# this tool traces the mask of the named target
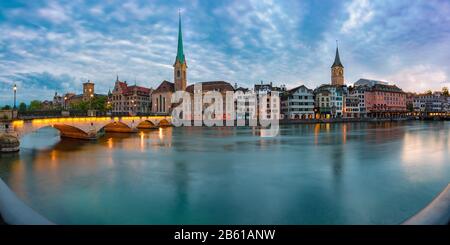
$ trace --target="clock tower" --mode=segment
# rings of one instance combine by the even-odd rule
[[[344,85],[344,67],[341,62],[340,59],[339,55],[338,46],[336,48],[336,53],[334,62],[332,66],[331,67],[331,84],[334,85],[340,85],[340,86]]]

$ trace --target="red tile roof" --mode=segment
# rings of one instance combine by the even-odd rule
[[[150,88],[143,87],[135,85],[129,86],[128,86],[126,82],[121,82],[119,81],[117,82],[121,89],[123,94],[134,94],[135,89],[137,93],[146,94],[150,94],[151,90]]]

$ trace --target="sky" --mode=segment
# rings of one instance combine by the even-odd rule
[[[81,93],[83,82],[90,80],[96,83],[96,93],[104,93],[113,88],[116,75],[129,83],[156,88],[162,80],[173,81],[173,65],[176,55],[178,23],[178,11],[181,10],[184,47],[188,68],[188,84],[204,81],[224,80],[248,88],[261,81],[285,85],[290,88],[303,84],[311,88],[330,82],[330,67],[333,63],[336,45],[338,39],[341,60],[345,68],[345,83],[351,85],[360,78],[383,80],[399,86],[405,91],[423,92],[429,89],[438,90],[450,84],[450,0],[393,0],[387,1],[351,0],[347,1],[335,0],[308,1],[304,0],[243,0],[211,1],[189,0],[175,1],[105,0],[101,1],[85,0],[56,1],[52,0],[1,0],[0,5],[0,105],[13,104],[12,85],[17,84],[17,102],[51,99],[55,92],[61,93],[70,92]]]

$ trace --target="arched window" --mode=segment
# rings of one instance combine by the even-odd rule
[[[165,97],[161,98],[163,99],[163,104],[162,102],[163,106],[163,112],[165,112]]]
[[[181,73],[180,74],[180,70],[177,70],[177,77],[180,77]]]

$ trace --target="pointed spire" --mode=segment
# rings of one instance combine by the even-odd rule
[[[177,54],[175,64],[178,60],[181,64],[185,63],[185,58],[183,50],[182,32],[181,23],[181,13],[179,9],[179,24],[178,37],[178,41]]]
[[[332,66],[332,68],[337,66],[342,67],[343,67],[342,62],[341,64],[339,53],[338,46],[338,42],[336,39],[336,53],[334,62]]]
[[[117,73],[116,76],[116,82],[119,82],[119,77]]]

